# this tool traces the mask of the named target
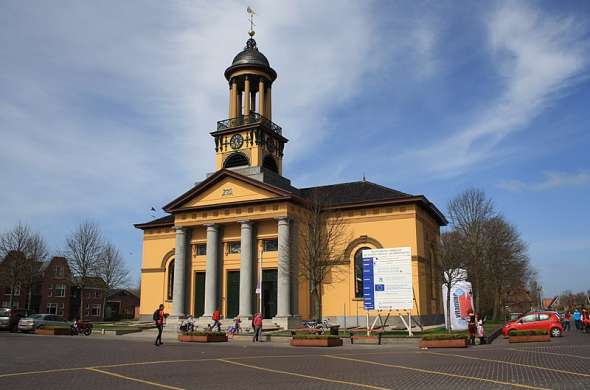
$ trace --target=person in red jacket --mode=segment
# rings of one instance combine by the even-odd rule
[[[215,310],[212,315],[213,324],[210,329],[214,329],[216,326],[218,332],[221,332],[221,325],[220,323],[221,315],[218,309],[215,309]]]
[[[253,342],[260,341],[261,341],[260,338],[262,330],[263,319],[261,313],[256,313],[252,320],[252,324],[254,331]]]
[[[164,305],[160,304],[158,309],[154,312],[153,317],[153,319],[158,330],[158,334],[154,344],[157,346],[162,345],[162,334],[165,316],[164,311]]]

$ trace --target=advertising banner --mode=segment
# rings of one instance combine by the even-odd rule
[[[451,330],[468,330],[468,316],[469,312],[473,311],[473,296],[471,283],[467,281],[457,281],[451,290],[450,305],[450,312]],[[447,286],[443,284],[442,289],[443,296],[442,294],[445,317],[445,323],[448,328],[447,303]]]
[[[363,250],[362,254],[363,258],[363,297],[365,309],[369,310],[373,309],[382,310],[411,310],[413,307],[413,295],[411,253],[411,247],[401,247],[399,248],[392,248]]]

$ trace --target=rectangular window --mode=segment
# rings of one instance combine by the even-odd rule
[[[14,296],[20,296],[21,290],[21,286],[20,282],[17,282],[17,283],[14,290]]]
[[[64,267],[60,265],[56,265],[54,268],[54,277],[57,278],[63,278],[64,276]]]
[[[49,285],[48,292],[48,297],[52,297],[53,295],[53,285]]]
[[[206,254],[206,244],[197,244],[196,251],[196,255],[199,256],[205,256]]]
[[[55,303],[48,303],[47,306],[47,313],[50,314],[57,314],[58,305]]]
[[[263,240],[263,251],[267,252],[278,251],[278,239],[267,239]]]
[[[57,307],[57,313],[55,313],[59,316],[63,316],[64,314],[64,303],[59,303]]]
[[[94,292],[94,297],[96,298],[100,298],[101,296],[101,291],[99,289],[95,289]]]
[[[91,308],[91,316],[98,317],[100,316],[101,310],[101,305],[99,304],[93,304]]]
[[[56,284],[54,287],[54,296],[57,297],[65,297],[65,284]]]
[[[86,304],[85,309],[85,316],[89,316],[90,314],[90,305],[88,304]]]
[[[229,242],[228,245],[228,253],[233,254],[239,254],[240,252],[240,242]]]

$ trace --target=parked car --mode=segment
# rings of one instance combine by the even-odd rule
[[[27,310],[21,309],[0,308],[0,329],[11,330],[9,331],[15,332],[17,329],[18,323],[20,319],[27,316]]]
[[[503,336],[508,336],[511,330],[545,330],[553,337],[558,337],[562,335],[563,331],[563,327],[558,313],[551,311],[542,311],[538,312],[533,312],[527,313],[516,320],[509,322],[502,329]]]
[[[63,319],[63,318],[56,315],[50,314],[35,314],[28,317],[21,319],[18,324],[18,330],[21,332],[30,332],[42,326],[57,326],[70,327],[71,324]]]

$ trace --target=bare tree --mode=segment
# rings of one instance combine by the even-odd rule
[[[342,217],[338,213],[329,211],[328,197],[315,192],[307,199],[303,216],[300,221],[299,233],[301,237],[301,243],[298,247],[299,251],[299,261],[298,265],[300,274],[309,282],[311,313],[313,319],[321,319],[322,295],[322,286],[327,282],[327,278],[330,272],[343,263],[343,257],[347,240],[346,227]]]
[[[529,262],[526,245],[522,240],[516,228],[499,215],[488,220],[484,225],[485,234],[484,251],[486,282],[480,289],[487,296],[493,318],[498,319],[504,306],[504,300],[506,292],[513,289],[525,289],[529,272]]]
[[[84,290],[87,284],[89,277],[96,275],[97,269],[103,250],[104,245],[102,235],[97,225],[90,222],[83,222],[66,240],[66,249],[65,254],[73,274],[78,280],[81,289],[80,306],[80,319],[83,319],[84,309]]]
[[[112,244],[112,243],[107,242],[102,249],[96,270],[96,275],[102,279],[104,283],[102,310],[102,316],[104,322],[107,295],[110,290],[121,287],[127,284],[129,280],[129,272],[126,268],[123,260],[118,249]]]
[[[37,233],[32,231],[28,225],[19,223],[12,229],[0,235],[0,259],[3,259],[2,267],[0,267],[0,284],[10,288],[10,306],[13,306],[15,294],[16,290],[27,291],[28,295],[27,303],[27,307],[30,308],[31,302],[31,287],[38,263],[42,261],[48,256],[47,245],[41,236]]]
[[[480,303],[483,268],[484,268],[485,232],[485,225],[496,213],[492,201],[486,198],[485,193],[481,190],[472,188],[465,191],[457,197],[449,202],[448,207],[448,212],[452,228],[456,230],[461,234],[463,243],[463,251],[465,255],[466,264],[469,274],[469,278],[472,282],[476,309],[480,310]]]
[[[451,290],[458,282],[465,280],[465,262],[464,255],[462,251],[462,238],[458,231],[449,231],[442,234],[439,242],[438,249],[441,279],[447,288],[446,301],[445,303],[447,316],[446,320],[448,332],[452,331],[451,324],[451,314],[450,310],[451,296]]]

